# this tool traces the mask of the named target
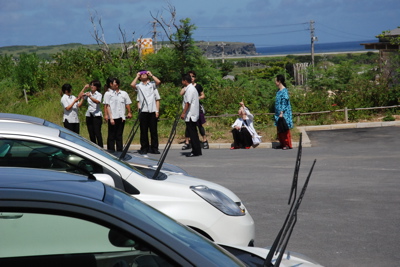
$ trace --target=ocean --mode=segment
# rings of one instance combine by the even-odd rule
[[[314,42],[314,53],[342,52],[365,51],[369,51],[364,48],[365,47],[359,44],[364,43],[368,43],[377,42],[376,38],[375,40],[357,41],[346,42],[328,43],[322,43]],[[304,44],[302,45],[289,45],[272,47],[256,47],[257,53],[261,55],[281,55],[294,54],[311,53],[311,44]]]

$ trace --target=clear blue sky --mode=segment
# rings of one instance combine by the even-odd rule
[[[152,37],[151,13],[169,19],[168,4],[175,6],[178,19],[189,17],[198,28],[194,35],[195,40],[214,41],[234,41],[255,43],[256,47],[301,44],[310,44],[310,20],[315,21],[315,35],[320,43],[373,40],[383,31],[397,28],[400,24],[400,0],[195,0],[168,0],[24,0],[0,0],[0,46],[23,45],[36,45],[40,46],[73,43],[92,44],[96,43],[91,35],[93,27],[90,21],[90,13],[95,14],[102,20],[106,41],[110,43],[122,42],[118,27],[125,31],[129,41],[141,37]],[[158,26],[158,40],[163,40],[162,30]]]

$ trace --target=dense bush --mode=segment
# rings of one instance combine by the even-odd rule
[[[198,82],[204,86],[206,98],[203,102],[209,116],[237,113],[239,102],[243,100],[256,116],[256,123],[260,126],[271,124],[271,115],[264,114],[274,112],[274,99],[276,91],[274,79],[277,74],[284,74],[287,79],[294,113],[300,113],[322,111],[332,111],[336,109],[382,106],[399,104],[400,90],[398,84],[392,82],[390,87],[384,77],[376,78],[379,69],[375,64],[375,54],[367,54],[360,56],[332,56],[318,58],[315,68],[310,67],[307,72],[307,83],[302,86],[292,86],[292,65],[301,58],[292,56],[285,58],[258,59],[259,67],[244,70],[235,77],[235,81],[222,79],[224,72],[220,69],[223,65],[206,59],[193,50],[190,58],[193,62],[185,67],[184,71],[193,70],[197,72]],[[179,94],[181,86],[181,66],[174,48],[163,47],[158,53],[140,58],[136,50],[129,51],[128,55],[121,57],[120,51],[111,51],[110,57],[106,57],[102,51],[81,48],[68,50],[55,54],[52,61],[39,60],[36,54],[21,54],[19,61],[14,61],[11,56],[0,56],[0,87],[2,99],[2,112],[19,113],[42,117],[51,121],[61,124],[60,87],[65,83],[72,84],[75,96],[90,80],[97,79],[104,83],[107,77],[114,76],[121,80],[121,88],[129,92],[134,103],[136,99],[135,92],[131,89],[130,84],[139,69],[149,69],[163,82],[159,89],[162,98],[161,105],[161,118],[170,120],[174,118],[181,107],[182,98]],[[306,117],[313,123],[323,124],[344,119],[340,114],[318,115]],[[236,117],[218,119],[224,127],[230,124]],[[22,89],[28,92],[29,105],[26,105]],[[358,113],[353,112],[350,119],[357,120]],[[242,64],[238,59],[234,68]],[[84,121],[82,112],[80,121]],[[302,123],[308,123],[302,118]],[[136,109],[134,104],[132,110]]]

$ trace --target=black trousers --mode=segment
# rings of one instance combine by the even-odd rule
[[[100,116],[95,116],[91,115],[90,117],[86,117],[86,123],[90,139],[92,142],[97,144],[101,147],[103,147],[103,141],[101,129],[102,123],[102,117]]]
[[[239,148],[243,148],[252,146],[253,144],[252,138],[251,135],[246,128],[241,128],[240,131],[235,128],[232,131],[233,138],[234,140],[233,147]]]
[[[191,119],[189,122],[186,122],[186,129],[187,129],[190,140],[190,143],[192,147],[192,149],[191,153],[192,153],[195,155],[202,155],[201,146],[199,138],[196,127],[197,126],[197,122],[193,122]]]
[[[139,119],[140,125],[140,136],[141,150],[146,153],[150,151],[157,151],[159,146],[158,135],[157,125],[158,123],[158,119],[155,112],[151,113],[147,112],[141,112],[140,115]],[[150,146],[149,144],[149,140],[148,133],[150,130]]]
[[[67,119],[66,119],[63,124],[64,124],[64,128],[68,129],[78,134],[80,133],[80,123],[69,123]]]
[[[123,141],[122,141],[125,122],[122,118],[117,118],[119,119],[114,119],[115,124],[113,125],[112,125],[109,119],[108,122],[108,132],[107,145],[107,149],[113,151],[122,151],[123,149]]]

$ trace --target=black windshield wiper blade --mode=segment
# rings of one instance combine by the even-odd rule
[[[302,147],[302,133],[300,133],[300,136],[298,150],[295,166],[293,179],[292,183],[291,190],[288,202],[288,206],[290,203],[293,195],[293,200],[295,200],[297,196],[297,190],[298,176],[300,168],[301,163]]]
[[[138,95],[139,93],[143,96],[143,100],[140,107],[137,118],[133,126],[128,138],[128,141],[123,149],[123,151],[120,156],[119,159],[120,160],[124,159],[128,151],[133,140],[140,125],[140,121],[139,120],[141,113],[143,109],[144,104],[148,105],[147,101],[141,89],[138,89]]]
[[[158,176],[167,155],[174,139],[176,134],[176,129],[180,119],[180,114],[182,113],[178,110],[177,114],[174,121],[169,137],[164,149],[157,164],[157,168],[153,176],[153,179],[156,179],[157,175]]]
[[[313,170],[316,162],[315,159],[308,175],[301,192],[297,200],[295,205],[292,205],[290,210],[285,221],[276,238],[268,254],[264,263],[264,267],[277,267],[279,266],[288,243],[295,225],[297,221],[297,212],[303,199],[306,190]],[[272,259],[274,255],[280,253],[275,262],[275,264],[272,263]]]
[[[137,119],[136,119],[134,124],[128,137],[128,140],[120,156],[119,155],[119,160],[123,160],[125,157],[135,136],[138,129],[140,125],[139,120],[140,115],[141,111],[138,114]]]

